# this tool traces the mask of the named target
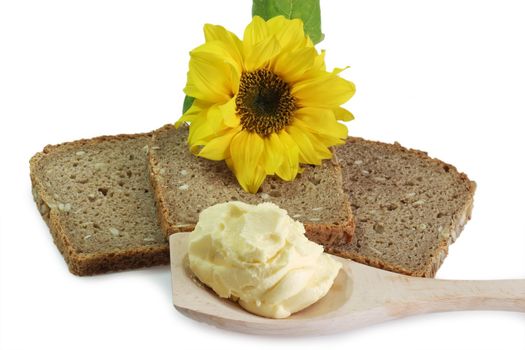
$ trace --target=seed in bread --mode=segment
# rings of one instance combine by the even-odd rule
[[[50,228],[54,241],[67,263],[71,272],[77,275],[89,275],[107,272],[169,263],[169,248],[157,222],[154,198],[148,177],[146,153],[151,134],[132,135],[106,136],[45,147],[41,153],[37,153],[30,161],[33,194],[38,210]]]
[[[350,240],[354,229],[354,223],[347,195],[343,192],[340,167],[332,160],[326,161],[320,166],[304,166],[304,170],[294,181],[288,182],[272,177],[267,178],[257,195],[244,192],[224,162],[218,162],[196,157],[188,151],[187,140],[188,128],[184,126],[178,129],[168,125],[154,132],[149,155],[150,176],[157,201],[159,220],[166,236],[178,232],[188,232],[193,230],[198,220],[199,213],[206,208],[215,204],[234,200],[252,204],[270,201],[287,210],[290,216],[302,222],[305,226],[307,238],[325,246]]]
[[[455,167],[436,159],[431,158],[424,152],[407,149],[397,144],[389,144],[364,140],[359,138],[349,138],[346,144],[336,149],[336,154],[342,168],[344,190],[348,194],[356,220],[355,236],[351,242],[329,247],[330,252],[372,266],[414,276],[433,277],[447,255],[449,245],[454,242],[471,215],[475,185],[466,175],[457,171]]]

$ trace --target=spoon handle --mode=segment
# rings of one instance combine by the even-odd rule
[[[409,278],[411,279],[401,280],[399,285],[400,289],[396,294],[408,303],[399,303],[398,305],[414,309],[404,311],[411,314],[418,313],[444,311],[467,310],[500,310],[521,312],[525,312],[525,279],[507,280],[482,280],[478,281],[444,280],[439,280],[420,278]]]

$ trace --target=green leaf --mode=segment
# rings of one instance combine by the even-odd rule
[[[183,106],[183,114],[191,107],[195,99],[194,97],[188,96],[186,95],[184,99]]]
[[[253,0],[252,11],[252,16],[259,16],[266,20],[268,20],[273,17],[281,15],[289,19],[300,18],[304,23],[304,28],[305,32],[316,45],[323,40],[324,35],[321,31],[321,21],[320,0]]]

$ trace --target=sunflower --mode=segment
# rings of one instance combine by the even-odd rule
[[[354,118],[352,114],[340,106],[352,97],[355,91],[355,84],[338,76],[342,69],[336,69],[332,72],[325,71],[324,52],[319,53],[303,29],[303,22],[298,19],[289,20],[281,16],[265,21],[256,15],[244,31],[243,41],[221,26],[206,24],[204,28],[205,43],[191,51],[187,81],[184,92],[195,99],[193,104],[176,123],[176,128],[185,122],[190,124],[188,141],[191,151],[198,156],[217,161],[225,160],[244,190],[255,194],[267,175],[275,175],[287,181],[293,180],[301,170],[300,163],[319,165],[323,159],[332,158],[330,146],[343,144],[347,136],[347,126],[337,121],[348,121]]]

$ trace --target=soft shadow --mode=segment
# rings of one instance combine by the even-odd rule
[[[172,297],[171,276],[170,268],[169,264],[164,266],[159,266],[141,269],[137,271],[135,271],[140,277],[144,277],[144,280],[150,281],[159,288],[166,299],[171,305],[172,301]]]
[[[166,302],[172,304],[171,278],[170,265],[165,265],[163,266],[159,266],[143,268],[135,270],[127,270],[107,273],[98,275],[88,276],[73,276],[79,278],[83,281],[112,281],[120,279],[128,279],[131,277],[136,280],[140,281],[140,283],[151,283],[159,288],[162,295],[166,298]]]

